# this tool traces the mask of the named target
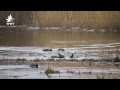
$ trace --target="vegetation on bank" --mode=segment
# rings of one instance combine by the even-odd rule
[[[60,71],[55,71],[49,67],[48,67],[45,72],[46,75],[48,76],[50,74],[60,73]]]
[[[105,79],[105,76],[103,75],[97,75],[97,79]]]
[[[3,25],[4,25],[4,22],[7,16],[11,13],[11,15],[18,21],[15,21],[16,25],[27,25],[34,26],[51,27],[59,27],[57,26],[62,27],[60,26],[65,27],[75,27],[88,28],[88,29],[92,28],[97,29],[95,28],[102,29],[119,29],[120,27],[119,22],[120,24],[120,12],[118,11],[19,11],[21,12],[15,11],[1,11],[0,14],[1,15],[0,18],[0,24]]]
[[[119,59],[118,54],[113,60],[113,62],[120,62],[120,57]]]
[[[20,59],[18,59],[20,58],[16,59],[16,61],[26,61],[28,60],[24,58]]]
[[[76,59],[72,59],[66,60],[65,58],[61,59],[47,59],[45,60],[37,58],[33,60],[29,60],[24,58],[12,59],[0,59],[0,61],[32,61],[36,62],[45,61],[73,61],[71,62],[78,61],[85,62],[86,61],[90,62],[90,66],[91,64],[91,62],[96,62],[98,61],[105,62],[103,61],[108,62],[120,62],[120,59],[118,55],[114,58],[112,59],[104,59],[100,60],[88,59],[84,59],[80,60]]]

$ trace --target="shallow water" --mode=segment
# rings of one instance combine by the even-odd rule
[[[46,66],[39,66],[39,68],[31,68],[27,65],[0,65],[0,79],[49,79],[47,78],[52,79],[96,79],[97,77],[97,75],[103,75],[104,73],[104,78],[108,78],[110,79],[115,78],[119,79],[120,77],[120,69],[114,68],[108,68],[110,69],[106,68],[106,69],[94,67],[88,68],[90,67],[54,67],[51,69],[58,71],[60,71],[60,74],[51,74],[50,73],[51,77],[46,77],[48,76],[44,73],[47,68]],[[92,73],[89,73],[90,72]],[[113,74],[110,74],[111,73]]]
[[[30,27],[26,26],[22,25],[24,26],[15,26],[11,27],[1,26],[0,29],[0,59],[18,59],[18,58],[22,59],[22,58],[30,60],[37,59],[48,59],[52,57],[50,56],[58,56],[58,52],[59,53],[65,56],[65,59],[70,59],[71,54],[73,53],[74,55],[73,59],[79,59],[77,60],[86,59],[108,59],[116,57],[116,55],[120,56],[120,32],[115,30],[106,30],[102,29],[98,30],[91,29],[93,30],[81,29],[78,27],[64,28],[66,27]],[[52,52],[44,52],[43,49],[48,49],[46,48],[51,48],[52,50]],[[59,48],[62,48],[66,51],[64,52],[59,52],[58,50]]]
[[[9,27],[11,28],[6,27],[2,27],[0,30],[0,59],[23,59],[32,60],[39,59],[46,60],[51,58],[51,56],[59,56],[58,54],[64,55],[66,60],[71,60],[70,56],[73,52],[74,56],[72,59],[82,60],[83,59],[92,59],[99,60],[111,58],[112,59],[116,57],[117,54],[120,58],[120,32],[112,31],[110,30],[106,31],[84,30],[77,30],[65,29],[65,30],[58,28],[57,30],[56,27],[53,31],[53,28],[41,29],[37,27],[28,27],[24,26],[22,26],[17,27]],[[86,67],[53,67],[54,70],[57,70],[61,72],[60,74],[52,74],[51,77],[46,77],[48,76],[44,73],[47,67],[48,66],[39,66],[39,69],[31,68],[27,65],[0,65],[0,79],[49,79],[47,78],[54,79],[96,79],[98,74],[103,76],[104,73],[105,78],[120,78],[120,69],[114,68],[106,68]],[[42,51],[45,49],[52,49],[52,51]],[[65,52],[57,50],[61,48],[65,50]],[[67,71],[74,72],[73,74],[71,73],[66,73]],[[59,59],[60,58],[55,58],[55,60]],[[92,72],[91,74],[89,73]]]

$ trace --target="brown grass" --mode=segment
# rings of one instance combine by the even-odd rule
[[[119,26],[120,20],[120,12],[118,11],[18,11],[20,12],[16,11],[1,11],[0,14],[0,24],[4,25],[5,24],[5,20],[10,13],[15,17],[16,23],[18,25],[24,25],[22,24],[37,26],[63,26],[68,27],[75,26],[79,26],[83,28],[107,28],[114,29],[112,28],[116,29],[120,28],[120,24]]]

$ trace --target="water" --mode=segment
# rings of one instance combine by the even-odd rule
[[[38,59],[43,59],[45,60],[51,58],[51,56],[58,56],[58,53],[60,53],[65,56],[65,59],[69,60],[72,53],[74,54],[73,60],[74,59],[80,60],[83,59],[105,59],[112,58],[116,57],[116,55],[120,56],[120,32],[115,30],[106,30],[102,29],[98,30],[93,29],[89,30],[85,29],[81,29],[78,27],[73,27],[69,28],[63,27],[29,27],[24,25],[22,26],[14,26],[12,27],[0,26],[0,59],[13,59],[24,58],[29,60]],[[47,52],[43,51],[43,49],[47,49],[48,48],[52,49],[52,52]],[[57,50],[61,48],[62,48],[66,51],[64,52],[60,52]]]
[[[119,79],[120,77],[120,69],[114,68],[105,69],[94,67],[95,68],[91,67],[93,68],[85,67],[54,67],[53,70],[56,70],[60,72],[60,74],[51,74],[50,80],[51,79],[96,79],[98,75],[102,77],[103,75],[105,79],[115,79],[113,78]],[[0,79],[48,79],[47,74],[46,76],[45,71],[48,68],[45,66],[41,66],[38,68],[31,68],[27,65],[1,65],[0,68]],[[69,73],[72,72],[74,73]],[[92,73],[89,73],[90,72]],[[113,74],[110,74],[111,73]]]

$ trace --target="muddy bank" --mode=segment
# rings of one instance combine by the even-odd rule
[[[40,66],[37,68],[32,68],[28,65],[0,65],[0,79],[119,79],[120,77],[120,69],[118,68],[107,68],[91,67],[59,67],[54,66],[50,67],[52,71],[53,70],[57,72],[60,72],[58,73],[49,73],[48,75],[45,73],[48,67],[49,66],[42,65],[44,66]]]
[[[45,60],[47,61],[43,60],[33,60],[29,61],[25,60],[0,60],[0,65],[24,65],[39,64],[37,65],[42,66],[46,65],[44,66],[57,67],[93,67],[108,68],[120,68],[120,62],[105,61],[99,61],[97,60],[98,61],[92,60],[83,60],[79,61],[75,60],[71,60],[67,61],[63,60],[55,60],[57,61],[51,60]]]
[[[29,60],[31,61],[23,60],[0,60],[0,79],[119,79],[120,77],[120,62],[112,62],[104,61],[86,60],[79,61],[75,60],[71,61],[59,60],[54,61],[50,60]],[[58,72],[60,73],[49,73],[48,75],[45,73],[48,68],[48,67],[52,70]],[[31,65],[38,65],[38,67],[32,68]]]

